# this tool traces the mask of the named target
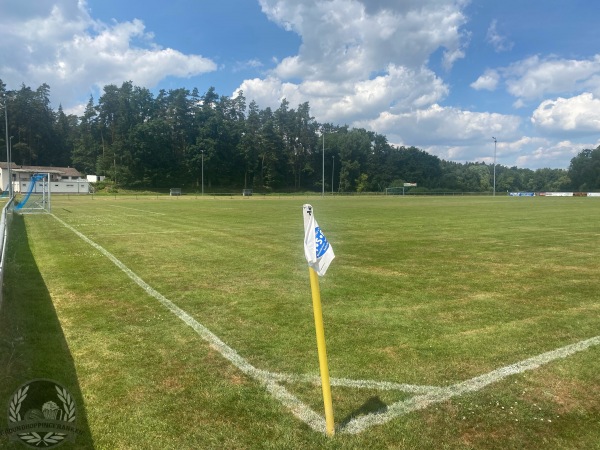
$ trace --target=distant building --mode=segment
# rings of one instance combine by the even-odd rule
[[[12,184],[14,193],[22,193],[27,192],[33,174],[40,173],[46,173],[50,175],[50,193],[57,193],[89,194],[90,190],[89,181],[83,177],[81,173],[74,168],[66,167],[22,166],[11,163],[10,170],[12,177]],[[7,191],[9,186],[8,171],[8,166],[6,162],[0,162],[0,187],[3,191]]]
[[[91,175],[87,175],[86,178],[88,182],[94,183],[101,182],[105,180],[105,176]]]

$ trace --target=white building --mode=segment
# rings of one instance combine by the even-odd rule
[[[12,177],[12,184],[14,193],[24,193],[28,190],[32,176],[37,173],[44,173],[50,175],[50,192],[53,194],[67,193],[74,194],[88,194],[90,191],[89,181],[82,176],[80,172],[73,168],[36,166],[21,166],[11,163],[10,170]],[[8,166],[6,162],[0,162],[0,189],[4,191],[8,190],[9,185],[8,172]]]

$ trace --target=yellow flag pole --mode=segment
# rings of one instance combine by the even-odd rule
[[[331,391],[327,360],[323,319],[318,276],[313,268],[309,266],[310,281],[313,305],[319,361],[323,397],[326,423],[326,431],[329,436],[333,436],[335,431]]]

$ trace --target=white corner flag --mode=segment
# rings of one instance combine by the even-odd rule
[[[335,256],[332,247],[323,234],[314,216],[314,210],[310,204],[303,204],[304,231],[305,235],[304,240],[304,252],[309,266],[312,267],[319,276],[324,276],[331,262]]]
[[[303,204],[304,230],[305,234],[304,241],[304,249],[309,268],[309,274],[313,306],[317,344],[326,423],[326,431],[329,436],[335,435],[335,426],[328,366],[327,361],[325,339],[319,284],[319,276],[323,276],[334,257],[333,249],[321,231],[319,226],[314,217],[314,212],[311,204]]]

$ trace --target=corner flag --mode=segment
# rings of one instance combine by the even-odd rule
[[[318,276],[323,276],[334,257],[333,249],[321,231],[314,217],[314,211],[310,204],[303,204],[304,230],[305,234],[304,241],[304,251],[309,267],[309,273],[313,305],[319,362],[325,414],[326,431],[329,436],[334,436],[335,428],[330,381],[327,360],[324,329]]]
[[[304,248],[305,256],[310,267],[314,269],[319,276],[324,276],[331,262],[335,256],[332,247],[323,234],[314,216],[313,207],[309,204],[303,204],[304,230],[305,235],[304,240]]]

